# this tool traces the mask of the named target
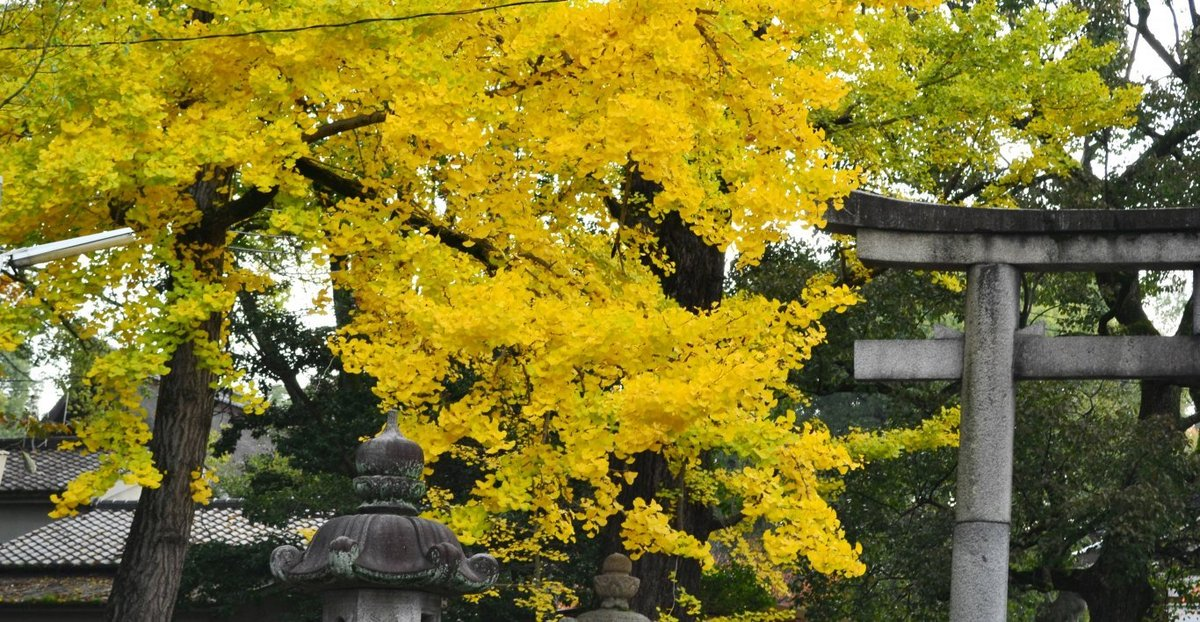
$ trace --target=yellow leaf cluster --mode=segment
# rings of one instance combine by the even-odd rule
[[[961,412],[960,407],[943,407],[938,414],[924,421],[916,428],[875,431],[870,432],[855,430],[837,439],[851,455],[865,462],[894,458],[903,453],[925,451],[946,447],[958,446],[958,426]]]

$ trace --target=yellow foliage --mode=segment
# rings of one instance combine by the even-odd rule
[[[957,407],[943,408],[939,414],[924,421],[916,428],[867,432],[854,430],[837,440],[846,447],[848,453],[865,462],[894,458],[905,452],[926,451],[943,447],[958,446],[958,427],[961,410]]]
[[[186,236],[216,219],[251,217],[263,231],[345,260],[332,283],[355,293],[356,315],[329,343],[350,371],[371,374],[385,406],[404,409],[403,428],[433,459],[453,454],[485,473],[467,498],[436,497],[433,511],[463,537],[509,559],[554,559],[581,534],[591,536],[618,513],[632,550],[669,552],[711,562],[709,544],[679,530],[670,519],[677,496],[618,503],[618,493],[638,474],[613,468],[641,451],[659,451],[702,499],[728,495],[750,519],[714,535],[713,540],[746,541],[757,518],[767,530],[745,554],[782,569],[805,563],[822,572],[854,576],[864,569],[823,494],[829,481],[867,459],[950,441],[950,427],[840,439],[779,412],[777,397],[826,334],[820,318],[855,303],[855,293],[824,278],[808,283],[802,302],[788,304],[742,295],[693,313],[665,295],[657,271],[673,271],[652,230],[671,214],[714,247],[752,262],[795,223],[819,227],[824,211],[866,180],[932,191],[933,172],[968,166],[987,177],[990,200],[1031,175],[1066,170],[1071,148],[1085,132],[1127,121],[1136,93],[1108,91],[1095,71],[1112,53],[1086,43],[1077,11],[1027,11],[1008,26],[987,1],[952,11],[921,1],[621,0],[546,4],[464,14],[240,36],[250,32],[481,7],[476,1],[253,3],[219,0],[191,4],[82,0],[47,34],[42,15],[0,38],[0,96],[14,95],[0,111],[0,173],[5,181],[0,240],[6,248],[131,225],[140,243],[29,273],[30,288],[3,281],[0,348],[12,349],[49,318],[67,319],[105,346],[86,374],[96,402],[75,430],[85,451],[104,452],[100,468],[75,480],[57,501],[56,515],[69,514],[118,479],[153,487],[162,479],[150,457],[138,389],[145,379],[167,373],[171,353],[188,343],[221,387],[247,389],[220,336],[209,337],[203,323],[228,312],[239,288],[260,292],[273,278],[228,261],[228,229],[208,246]],[[276,193],[271,213],[233,214],[238,199],[254,191]],[[1023,145],[1030,154],[1010,169],[999,166],[999,146]],[[44,41],[69,41],[73,47],[53,48],[53,63],[31,74]],[[648,197],[632,192],[634,176],[660,189]],[[205,475],[192,473],[194,497],[209,495]],[[705,465],[700,457],[716,452],[731,458],[729,466]],[[339,177],[346,183],[314,189],[313,178]],[[468,387],[460,400],[446,396],[451,381]],[[192,191],[203,186],[217,195],[198,202]]]
[[[711,568],[714,563],[709,547],[692,536],[672,527],[668,516],[663,513],[663,507],[654,499],[648,503],[638,498],[626,512],[626,517],[622,529],[622,535],[631,558],[636,560],[646,553],[662,553],[700,559],[705,569]]]
[[[965,291],[965,282],[961,275],[943,272],[932,272],[930,275],[932,282],[939,285],[949,291],[955,293],[960,293]]]
[[[657,619],[663,622],[678,622],[678,618],[672,614],[677,610],[680,612],[692,617],[698,617],[701,613],[702,603],[696,596],[689,593],[681,587],[677,587],[677,593],[673,608],[669,611],[663,611],[659,608]],[[674,573],[672,573],[671,580],[675,581]]]

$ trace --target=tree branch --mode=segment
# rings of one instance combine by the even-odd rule
[[[389,114],[385,111],[371,113],[334,121],[323,125],[312,132],[301,135],[303,142],[311,144],[340,133],[383,122]]]
[[[232,227],[238,223],[251,218],[272,202],[278,191],[277,187],[264,192],[255,188],[247,191],[238,198],[226,204],[224,208],[207,213],[201,223],[202,228],[215,227],[223,231]]]
[[[428,235],[436,237],[445,245],[477,259],[493,275],[500,266],[493,257],[498,254],[493,245],[485,239],[472,238],[443,225],[417,214],[409,214],[404,222],[410,229],[423,231]],[[332,192],[346,197],[368,199],[374,195],[370,192],[365,190],[360,181],[337,174],[311,157],[303,156],[296,161],[295,170],[316,184]]]
[[[364,199],[371,198],[371,194],[366,191],[361,183],[357,180],[342,176],[326,167],[318,161],[308,156],[301,156],[295,163],[296,172],[318,185],[333,193],[347,197]]]
[[[1157,137],[1147,150],[1118,178],[1123,181],[1129,179],[1132,175],[1131,171],[1138,170],[1151,156],[1158,158],[1167,156],[1177,147],[1200,131],[1200,114],[1188,118],[1176,124],[1163,134]]]
[[[1155,36],[1147,25],[1150,12],[1150,7],[1147,0],[1136,0],[1136,6],[1138,14],[1137,24],[1130,22],[1130,25],[1135,27],[1141,36],[1160,58],[1170,69],[1174,75],[1182,81],[1187,82],[1187,73],[1185,69]]]
[[[296,371],[288,362],[279,348],[277,343],[266,331],[262,322],[263,316],[255,296],[248,291],[242,290],[236,295],[244,311],[258,350],[262,356],[262,363],[276,378],[280,380],[293,404],[307,406],[311,405],[311,400],[300,385]]]

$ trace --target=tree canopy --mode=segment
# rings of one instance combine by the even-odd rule
[[[3,14],[31,25],[0,34],[0,172],[5,180],[0,241],[12,246],[130,225],[139,235],[139,245],[59,263],[3,284],[16,304],[1,309],[0,345],[11,347],[51,320],[90,344],[93,414],[74,425],[85,450],[105,453],[98,471],[78,479],[58,501],[67,514],[118,478],[148,486],[138,516],[171,515],[186,533],[183,504],[204,496],[204,409],[218,386],[251,393],[225,347],[225,318],[239,292],[261,292],[273,278],[229,257],[240,235],[291,236],[352,300],[352,313],[330,344],[348,371],[369,374],[383,406],[402,408],[405,429],[434,459],[453,456],[483,473],[466,498],[435,493],[433,510],[462,535],[510,558],[560,555],[558,548],[615,524],[630,552],[675,554],[710,563],[716,541],[754,565],[856,575],[864,568],[824,495],[830,478],[858,466],[863,456],[817,421],[800,421],[779,403],[791,394],[786,379],[827,336],[820,318],[856,302],[856,293],[824,276],[811,279],[794,303],[744,293],[721,299],[725,253],[752,264],[794,224],[820,225],[822,212],[864,181],[938,191],[947,179],[969,180],[987,201],[1039,175],[1065,173],[1081,136],[1128,120],[1137,91],[1107,88],[1097,71],[1115,51],[1083,36],[1084,15],[1072,8],[1005,11],[986,1],[966,8],[926,2],[564,2],[289,2],[266,5],[229,0],[184,4],[67,0],[17,5]],[[153,435],[138,410],[138,385],[157,374],[165,379]],[[115,594],[137,575],[145,519],[135,525]],[[630,465],[642,454],[658,455],[671,477],[658,482]],[[711,527],[697,531],[676,520],[691,506],[706,507]],[[649,492],[621,497],[641,478]],[[953,438],[934,425],[932,444]]]

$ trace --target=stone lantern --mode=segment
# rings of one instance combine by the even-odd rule
[[[495,583],[500,566],[494,558],[482,553],[467,558],[456,536],[443,524],[416,516],[426,490],[421,473],[425,464],[420,446],[399,434],[394,410],[383,433],[361,445],[356,453],[355,492],[363,501],[357,514],[332,518],[320,527],[306,551],[286,544],[273,551],[270,564],[273,575],[282,582],[323,593],[323,622],[440,622],[443,597],[484,591]]]
[[[629,601],[636,595],[641,580],[631,575],[632,563],[628,557],[618,552],[607,556],[602,565],[601,574],[594,577],[594,588],[599,601],[599,609],[584,613],[575,618],[567,618],[563,622],[573,621],[582,622],[650,622],[648,618],[641,614],[630,610]]]

